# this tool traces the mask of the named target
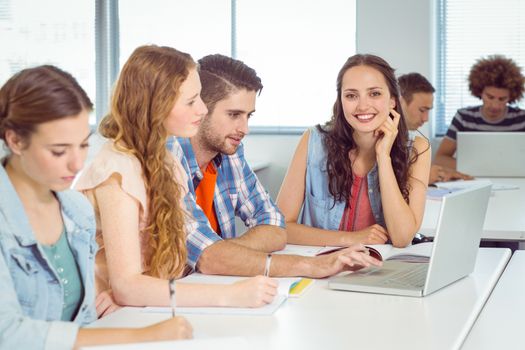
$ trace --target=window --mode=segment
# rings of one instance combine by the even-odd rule
[[[260,2],[243,0],[198,1],[186,0],[173,1],[167,0],[152,0],[147,3],[139,0],[128,0],[119,2],[120,42],[120,66],[137,46],[151,43],[171,46],[191,54],[196,61],[206,54],[220,53],[242,60],[257,71],[263,82],[264,89],[257,101],[256,112],[250,122],[251,126],[271,126],[273,130],[289,127],[308,126],[328,120],[335,100],[335,82],[338,71],[348,57],[355,53],[355,1],[331,0],[321,3],[311,0],[269,0]]]
[[[97,95],[97,115],[100,119],[107,111],[112,84],[123,64],[136,47],[147,44],[167,45],[189,53],[197,60],[207,54],[220,53],[240,59],[256,70],[262,79],[264,88],[256,106],[257,111],[250,122],[251,126],[268,127],[272,130],[285,130],[292,126],[302,128],[327,121],[330,117],[335,95],[335,82],[338,71],[348,57],[354,54],[356,49],[356,0],[328,0],[321,3],[314,0],[260,1],[238,0],[165,0],[87,1],[50,0],[43,2],[24,0],[0,0],[0,35],[3,44],[0,53],[0,84],[20,69],[50,62],[73,74],[94,102]],[[94,113],[90,122],[96,123]]]
[[[134,49],[141,45],[152,44],[173,47],[181,51],[189,53],[196,60],[207,54],[214,53],[219,53],[230,56],[231,48],[230,42],[231,22],[230,0],[150,0],[146,2],[141,0],[127,0],[119,2],[120,68],[123,65]]]
[[[304,127],[326,122],[330,117],[336,96],[336,79],[338,72],[348,57],[356,53],[356,8],[355,1],[339,0],[322,1],[292,0],[283,1],[277,0],[255,1],[239,0],[237,4],[236,37],[236,56],[255,69],[262,80],[264,87],[256,106],[256,112],[250,122],[250,126]]]
[[[4,84],[11,76],[22,69],[44,64],[53,64],[72,74],[86,91],[94,103],[95,96],[95,24],[95,4],[91,1],[50,0],[46,1],[18,0],[0,0],[0,37],[2,41],[0,52],[0,86]],[[95,124],[95,117],[93,113],[89,122]]]
[[[478,105],[482,102],[469,93],[467,80],[470,69],[477,59],[495,54],[501,54],[512,59],[525,70],[525,2],[518,0],[503,0],[496,2],[488,0],[439,0],[438,5],[438,34],[438,54],[436,107],[435,132],[438,137],[444,135],[457,109],[468,106]]]

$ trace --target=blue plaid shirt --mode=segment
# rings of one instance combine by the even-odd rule
[[[245,160],[243,147],[242,143],[236,153],[230,156],[219,154],[212,160],[217,170],[217,181],[214,196],[214,205],[222,237],[226,239],[238,237],[235,227],[235,217],[238,216],[245,224],[249,228],[259,225],[272,225],[284,228],[285,222],[284,217]],[[169,141],[168,147],[180,161],[188,174],[188,185],[189,191],[186,201],[186,206],[196,220],[196,224],[189,232],[188,238],[189,262],[194,266],[203,250],[211,244],[221,239],[211,228],[207,218],[195,201],[195,189],[202,179],[203,175],[199,167],[189,139],[185,138],[177,138]]]

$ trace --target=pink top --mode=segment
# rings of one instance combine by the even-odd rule
[[[113,175],[119,175],[115,177],[120,183],[121,189],[139,203],[139,225],[141,252],[141,260],[142,272],[148,271],[148,262],[151,253],[148,240],[143,231],[147,224],[147,197],[142,174],[142,168],[138,159],[131,154],[122,152],[114,148],[112,142],[106,142],[90,164],[82,172],[74,187],[86,195],[94,207],[97,227],[96,240],[99,246],[95,261],[96,265],[95,270],[96,286],[98,292],[110,289],[109,276],[107,267],[105,251],[101,228],[100,212],[94,192],[96,188],[105,182]],[[187,175],[179,160],[172,156],[174,167],[175,180],[182,186],[181,201],[182,208],[184,208],[183,198],[188,191],[187,182]]]
[[[368,195],[368,185],[366,176],[362,177],[356,176],[354,173],[353,178],[353,182],[351,188],[351,195],[345,208],[339,229],[343,231],[359,231],[376,223],[372,210]]]

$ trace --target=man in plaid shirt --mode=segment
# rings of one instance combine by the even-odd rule
[[[255,71],[240,61],[221,55],[210,55],[199,60],[202,89],[201,96],[208,109],[208,115],[202,120],[198,134],[190,139],[180,138],[171,142],[169,146],[182,163],[188,174],[189,193],[186,199],[186,204],[195,219],[188,228],[189,264],[206,274],[246,275],[269,274],[273,276],[297,276],[324,277],[361,264],[366,265],[369,259],[364,252],[364,247],[352,247],[326,256],[312,257],[279,254],[272,257],[271,252],[283,249],[287,241],[284,217],[245,160],[241,141],[248,132],[248,120],[255,110],[255,101],[263,86]],[[235,216],[242,220],[248,228],[244,233],[235,232]]]

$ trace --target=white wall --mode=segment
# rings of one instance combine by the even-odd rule
[[[243,140],[245,147],[245,153],[248,160],[267,162],[271,165],[262,171],[257,173],[261,181],[273,198],[275,199],[276,197],[289,164],[301,135],[250,135]]]
[[[362,53],[370,53],[378,55],[387,60],[396,70],[397,75],[413,72],[418,72],[426,77],[434,84],[434,68],[435,46],[434,42],[435,0],[405,0],[399,1],[379,0],[373,1],[357,0],[357,52]],[[421,130],[425,135],[430,135],[428,122]]]
[[[435,0],[401,0],[397,1],[387,0],[357,0],[357,53],[374,53],[384,58],[395,68],[398,75],[415,71],[421,73],[434,83],[434,31],[434,14]],[[270,168],[261,173],[261,180],[272,196],[275,199],[300,136],[270,135],[250,135],[244,140],[247,159],[270,162]],[[428,136],[430,131],[428,126],[424,126],[421,131]]]

